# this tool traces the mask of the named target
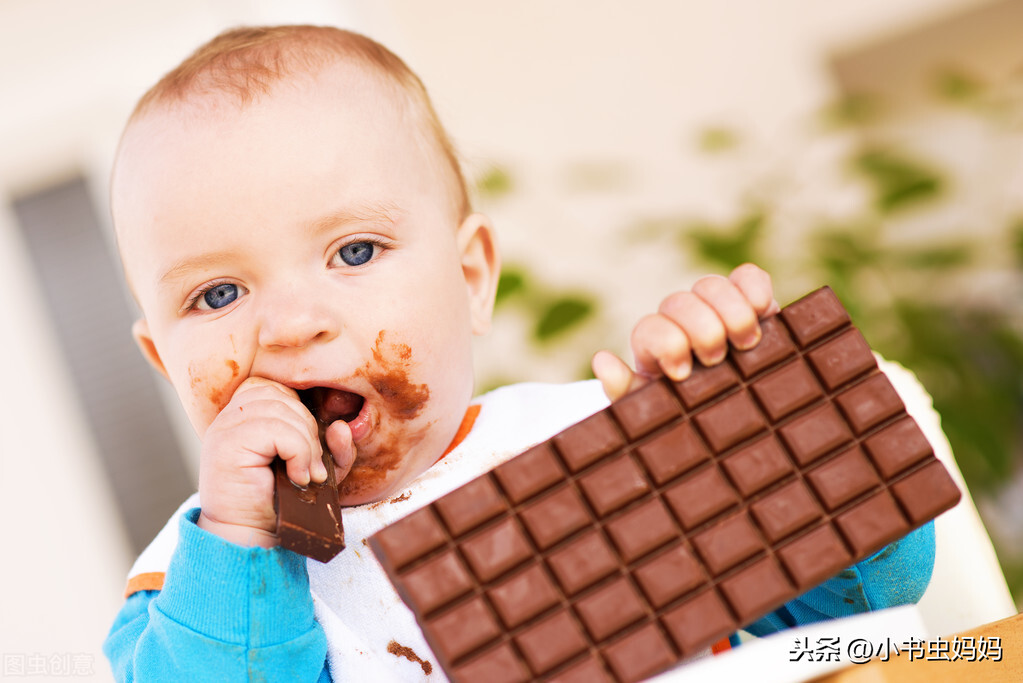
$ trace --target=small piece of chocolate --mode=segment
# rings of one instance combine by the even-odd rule
[[[452,681],[634,681],[658,673],[750,623],[955,505],[961,495],[833,293],[824,287],[762,322],[763,339],[753,350],[731,352],[725,362],[709,368],[698,365],[685,382],[655,381],[372,536],[368,542],[415,615],[440,664]]]
[[[326,481],[301,487],[293,483],[287,475],[286,464],[281,458],[276,458],[272,465],[275,475],[274,507],[277,514],[277,534],[284,548],[322,562],[328,562],[344,548],[344,538],[337,484],[333,460],[329,453],[324,453],[323,461],[329,475]]]

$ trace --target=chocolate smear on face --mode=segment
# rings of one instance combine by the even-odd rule
[[[238,363],[232,359],[226,359],[225,365],[231,373],[230,378],[208,377],[206,369],[201,367],[199,363],[192,363],[189,367],[190,386],[194,392],[205,391],[207,400],[214,405],[218,412],[224,408],[229,401],[231,394],[225,385],[234,385],[238,377],[240,370]]]
[[[414,384],[409,378],[409,372],[412,362],[412,350],[407,344],[399,343],[383,344],[386,331],[380,330],[373,351],[373,362],[365,365],[357,373],[367,379],[386,404],[389,412],[401,420],[411,420],[420,413],[430,395],[427,384]]]
[[[410,377],[413,361],[411,347],[405,343],[385,342],[388,332],[381,330],[378,334],[372,352],[372,359],[354,373],[366,379],[383,401],[383,414],[393,419],[388,423],[375,425],[377,450],[371,457],[364,457],[360,452],[349,475],[338,484],[342,497],[355,497],[361,492],[377,488],[387,478],[388,473],[400,467],[405,459],[408,445],[421,439],[429,425],[412,428],[400,423],[409,423],[421,413],[431,395],[427,384],[416,384]]]

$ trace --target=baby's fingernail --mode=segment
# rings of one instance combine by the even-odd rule
[[[676,381],[681,381],[687,378],[691,372],[691,363],[687,361],[683,361],[678,363],[668,365],[664,370],[669,379]]]
[[[715,365],[723,361],[727,353],[727,347],[723,347],[721,348],[716,348],[712,350],[703,352],[699,357],[702,363],[708,366]]]
[[[736,341],[736,347],[741,350],[748,350],[756,346],[761,341],[762,334],[758,325],[752,332],[741,339]]]

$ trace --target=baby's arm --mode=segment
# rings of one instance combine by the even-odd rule
[[[268,380],[253,377],[243,382],[203,436],[199,483],[202,509],[191,510],[181,522],[179,540],[166,574],[163,590],[131,597],[122,609],[104,646],[118,680],[150,679],[183,680],[249,680],[254,673],[274,681],[286,672],[288,680],[330,680],[324,669],[326,643],[322,630],[315,621],[304,558],[278,547],[273,499],[274,475],[269,465],[277,455],[286,461],[289,477],[301,484],[326,479],[316,421],[291,389]],[[327,430],[326,438],[342,478],[354,459],[350,431],[342,420]]]
[[[198,509],[191,510],[179,521],[180,539],[170,562],[162,591],[144,591],[127,598],[103,646],[117,681],[150,680],[185,681],[267,680],[330,681],[325,668],[326,641],[322,630],[315,621],[304,558],[284,549],[247,548],[228,542],[197,527]]]

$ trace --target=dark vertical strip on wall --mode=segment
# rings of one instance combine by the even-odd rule
[[[25,240],[80,403],[89,423],[131,542],[136,552],[144,547],[193,488],[180,447],[158,392],[157,379],[135,346],[129,331],[135,315],[122,284],[120,265],[103,234],[85,179],[79,177],[15,199],[12,204]]]

